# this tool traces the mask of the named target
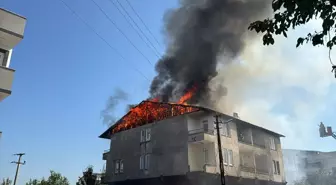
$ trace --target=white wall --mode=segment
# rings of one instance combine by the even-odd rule
[[[189,162],[190,171],[203,171],[204,161],[204,155],[203,148],[203,144],[199,143],[188,144],[188,164]]]

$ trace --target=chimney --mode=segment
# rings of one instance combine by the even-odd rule
[[[233,115],[234,118],[238,118],[239,119],[238,113],[234,112]]]

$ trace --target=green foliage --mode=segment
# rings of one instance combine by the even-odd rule
[[[1,183],[1,185],[11,185],[12,183],[12,181],[8,178],[6,179],[4,178]]]
[[[250,30],[254,30],[258,33],[264,33],[263,38],[263,44],[267,45],[271,44],[272,46],[275,42],[273,36],[274,35],[282,35],[287,38],[287,33],[290,28],[294,29],[299,26],[303,25],[307,23],[313,19],[322,19],[322,30],[318,32],[310,33],[306,36],[301,37],[297,39],[296,47],[298,47],[306,42],[306,43],[310,42],[313,46],[322,45],[326,44],[327,47],[331,49],[336,43],[336,36],[329,38],[330,31],[334,31],[335,27],[336,9],[335,11],[336,0],[272,0],[272,7],[274,14],[274,18],[268,18],[262,21],[256,21],[250,24],[248,28]]]
[[[57,173],[53,171],[49,172],[51,173],[47,180],[43,178],[40,180],[34,179],[30,179],[30,181],[25,184],[28,185],[70,185],[70,184],[67,178],[63,176],[59,173]]]

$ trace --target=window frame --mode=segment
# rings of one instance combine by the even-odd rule
[[[280,169],[280,165],[279,161],[273,160],[272,159],[273,163],[272,161],[273,167],[273,173],[276,175],[280,175],[281,174]]]
[[[270,149],[276,151],[275,138],[271,137],[270,138]]]
[[[223,148],[224,159],[223,163],[225,164],[223,165],[228,165],[228,150],[225,148]]]
[[[228,150],[228,164],[229,166],[233,166],[233,151],[232,150]]]
[[[114,174],[119,174],[120,170],[120,160],[114,160]]]
[[[0,53],[3,53],[3,61],[0,61],[0,66],[8,68],[7,67],[9,61],[8,60],[9,53],[9,50],[7,50],[0,48]]]
[[[151,148],[151,141],[152,139],[151,128],[145,128],[141,130],[140,147],[140,162],[139,166],[140,170],[149,170],[151,159],[150,160]]]
[[[230,130],[229,123],[224,123],[220,124],[222,125],[222,130],[221,128],[222,132],[222,135],[226,137],[230,137],[231,135],[230,134]],[[225,127],[225,131],[224,129]]]
[[[144,165],[145,155],[141,155],[140,158],[140,170],[144,170]]]
[[[151,140],[151,128],[147,128],[146,130],[145,128],[145,141],[148,142]]]
[[[119,162],[119,173],[124,173],[124,164],[122,159],[120,159]]]
[[[281,173],[280,169],[280,165],[279,161],[276,161],[277,171],[278,173],[276,174],[280,175]]]
[[[150,166],[151,158],[151,154],[147,153],[147,155],[146,153],[144,157],[145,159],[144,164],[144,168],[145,170],[149,170]]]

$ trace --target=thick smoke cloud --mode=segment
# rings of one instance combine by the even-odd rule
[[[165,28],[168,44],[166,53],[156,65],[157,76],[153,80],[150,89],[151,98],[158,97],[163,101],[174,101],[189,89],[195,86],[199,89],[189,103],[198,104],[208,104],[210,100],[209,91],[209,82],[217,75],[218,55],[223,53],[228,59],[222,63],[225,65],[232,62],[240,53],[244,47],[244,36],[247,30],[249,23],[264,13],[267,7],[269,7],[269,1],[259,0],[181,0],[179,8],[171,10],[165,14]]]

